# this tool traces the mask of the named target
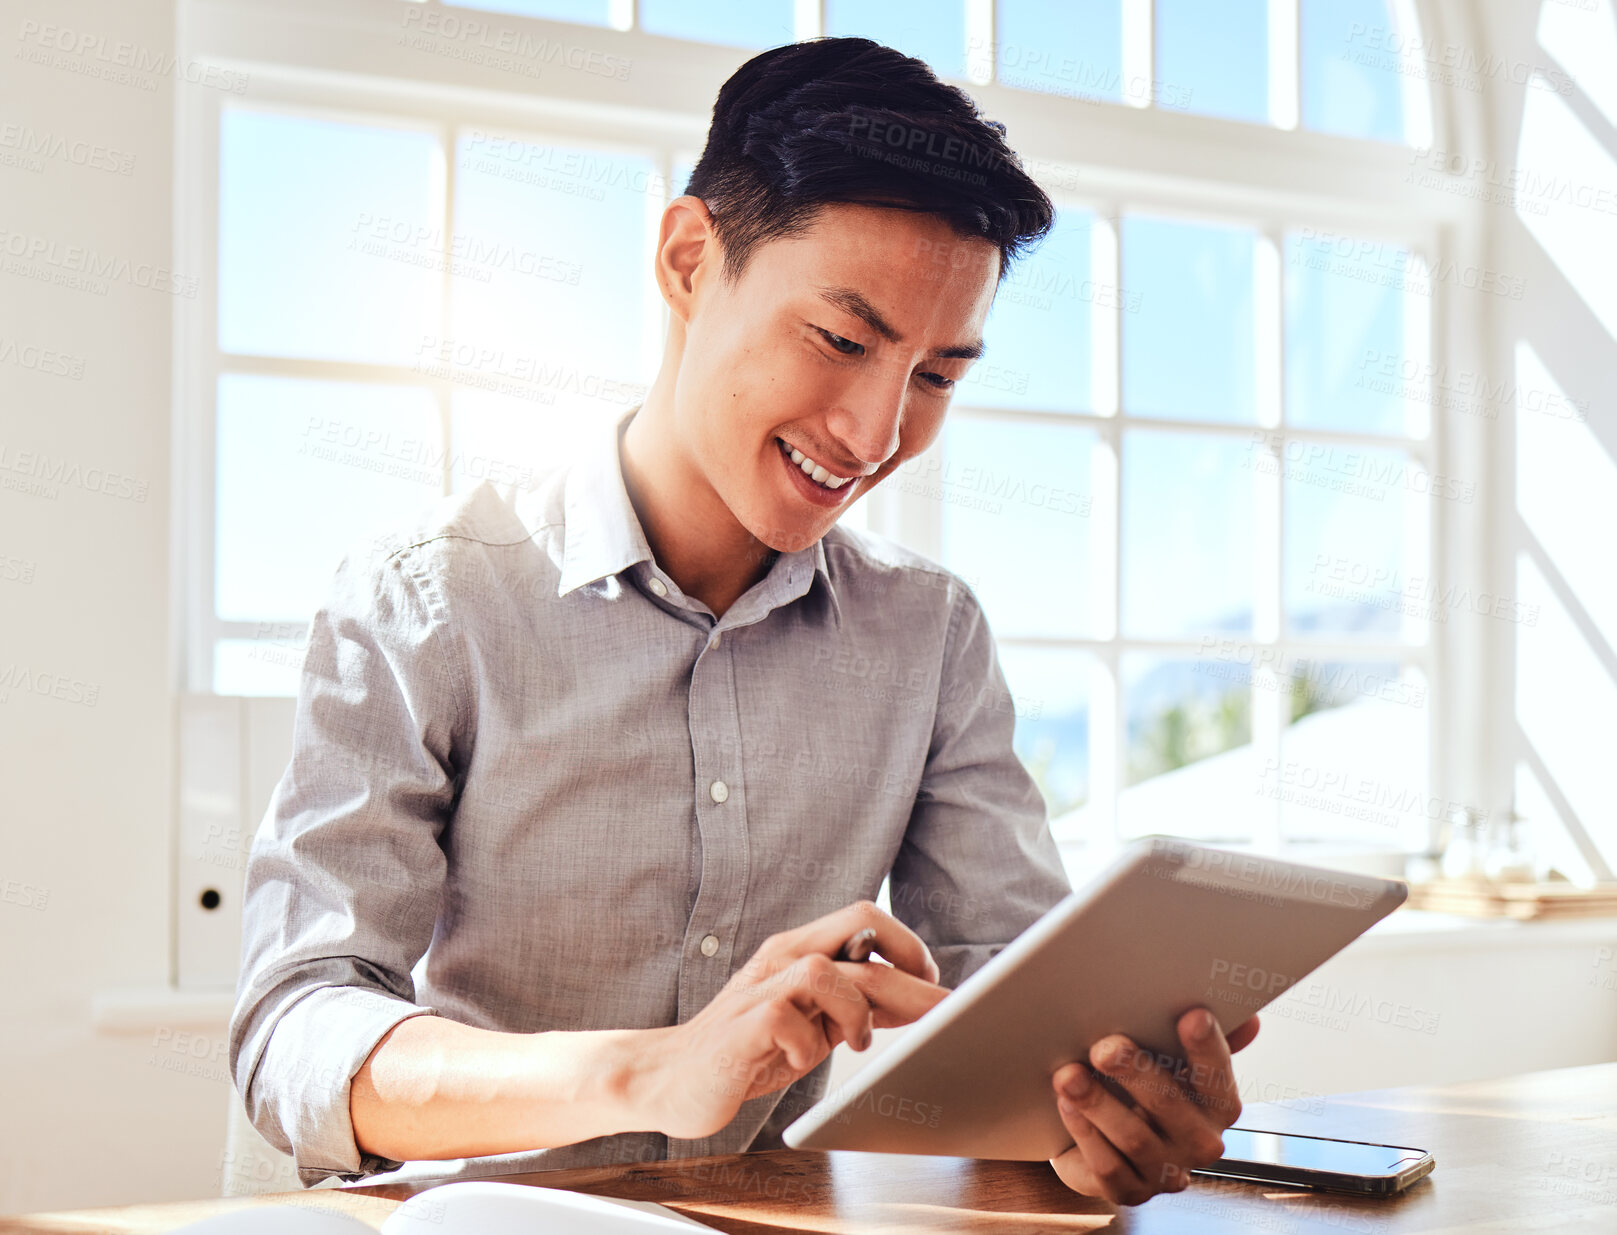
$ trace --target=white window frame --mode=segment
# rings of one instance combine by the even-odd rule
[[[378,0],[180,0],[180,55],[249,74],[247,103],[443,129],[452,122],[654,153],[666,177],[673,159],[702,149],[715,86],[754,52],[652,36],[633,27],[636,5],[618,3],[609,29],[496,14],[487,17],[502,28],[609,51],[636,66],[629,80],[607,83],[583,73],[554,72],[541,92],[527,79],[511,75],[508,90],[490,89],[490,74],[448,57],[413,55],[393,45],[410,3]],[[1069,99],[998,86],[987,57],[974,57],[968,87],[985,115],[1006,123],[1012,144],[1060,206],[1094,210],[1116,287],[1116,218],[1132,210],[1254,225],[1275,245],[1287,227],[1306,225],[1409,246],[1432,262],[1481,262],[1486,247],[1482,208],[1461,194],[1437,194],[1406,182],[1411,149],[1280,126],[1295,125],[1296,58],[1271,48],[1271,78],[1290,85],[1275,127]],[[221,108],[234,101],[215,90],[190,90],[177,96],[175,261],[201,274],[199,297],[175,305],[174,601],[177,690],[211,691],[213,639],[254,623],[222,624],[213,614],[212,566],[215,394],[220,372],[250,366],[217,349],[218,142]],[[1430,686],[1431,794],[1496,810],[1509,804],[1487,798],[1509,790],[1487,769],[1501,732],[1483,719],[1502,704],[1501,685],[1487,681],[1487,633],[1458,648],[1450,631],[1434,627],[1426,645],[1296,642],[1283,637],[1277,589],[1263,588],[1252,641],[1286,653],[1357,660],[1391,658],[1418,664]],[[1118,636],[1116,461],[1125,427],[1249,435],[1254,426],[1092,414],[1008,412],[958,403],[950,415],[1079,424],[1096,432],[1115,469],[1110,493],[1094,514],[1109,521],[1114,560],[1108,569],[1112,621],[1106,638],[1058,641],[1096,654],[1101,688],[1091,692],[1091,799],[1114,803],[1123,783],[1124,717],[1117,672],[1125,651],[1195,652],[1195,641],[1129,640]],[[1431,472],[1490,479],[1498,449],[1497,429],[1434,411],[1427,439],[1286,429],[1306,440],[1402,448]],[[1434,502],[1430,567],[1440,578],[1494,581],[1484,510],[1454,511]],[[1436,365],[1482,367],[1482,307],[1433,287],[1430,354]],[[937,555],[942,505],[911,493],[878,491],[869,498],[871,526]],[[1452,91],[1432,99],[1432,144],[1454,151],[1480,143],[1475,106]],[[299,361],[253,361],[257,372],[409,378],[434,389],[446,417],[449,383],[405,370]],[[1437,0],[1401,0],[1418,18],[1425,39],[1438,39],[1456,15]],[[1136,59],[1150,44],[1149,10],[1132,0],[1125,38]],[[1259,703],[1274,713],[1262,724],[1263,741],[1279,741],[1281,696],[1254,701],[1254,740],[1259,735]],[[798,38],[816,33],[823,9],[817,0],[798,0]],[[993,31],[991,0],[967,0],[968,28]],[[1296,30],[1297,0],[1273,0]],[[1115,319],[1097,335],[1117,347]],[[1257,839],[1278,843],[1277,821]],[[1049,642],[1002,637],[1005,646]],[[1268,533],[1280,535],[1279,506]]]

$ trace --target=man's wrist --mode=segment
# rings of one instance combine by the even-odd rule
[[[566,1077],[567,1106],[587,1132],[571,1139],[578,1140],[637,1131],[660,1131],[658,1096],[661,1090],[662,1043],[669,1031],[663,1027],[646,1029],[540,1033],[531,1035],[530,1045],[536,1057],[535,1072],[540,1088],[555,1096],[554,1082],[558,1075]]]

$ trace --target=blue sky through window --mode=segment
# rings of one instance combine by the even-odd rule
[[[1002,0],[996,7],[996,78],[1002,85],[1075,97],[1119,101],[1124,97],[1122,55],[1122,0]]]
[[[1156,0],[1155,21],[1156,63],[1155,73],[1159,87],[1168,96],[1182,101],[1187,111],[1263,124],[1268,118],[1268,49],[1267,0]]]
[[[825,0],[825,33],[829,36],[864,36],[926,62],[937,75],[958,78],[966,76],[965,0]]]

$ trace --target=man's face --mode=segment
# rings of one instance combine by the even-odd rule
[[[678,436],[694,467],[740,524],[769,547],[792,553],[820,539],[846,508],[937,437],[955,383],[964,377],[978,348],[996,285],[1000,252],[986,239],[963,239],[938,217],[892,208],[838,204],[825,207],[808,233],[759,245],[734,288],[718,279],[717,248],[696,279],[674,402]]]

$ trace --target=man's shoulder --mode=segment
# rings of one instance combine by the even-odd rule
[[[871,531],[834,525],[822,539],[833,584],[858,596],[881,596],[888,601],[898,596],[949,612],[958,604],[976,605],[976,597],[965,578],[919,552]]]
[[[403,521],[374,525],[363,538],[349,547],[349,553],[365,558],[375,570],[396,565],[424,584],[448,585],[451,580],[465,577],[467,573],[504,575],[520,568],[530,573],[555,569],[548,547],[553,533],[559,533],[562,523],[562,486],[564,467],[540,473],[531,484],[519,485],[484,480],[473,487],[428,502]]]

